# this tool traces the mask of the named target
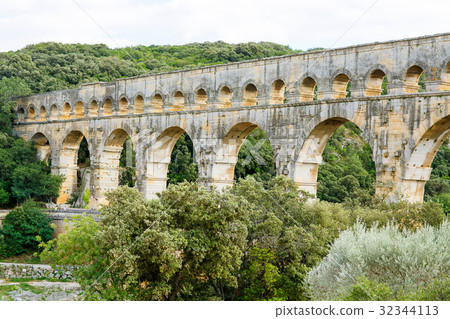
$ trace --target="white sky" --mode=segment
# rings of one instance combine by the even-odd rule
[[[28,44],[49,41],[69,43],[105,43],[111,47],[144,44],[182,44],[194,42],[213,41],[221,40],[233,43],[253,41],[270,41],[288,45],[295,49],[306,49],[316,47],[340,47],[355,44],[398,39],[446,32],[450,32],[450,0],[263,0],[50,0],[0,0],[0,51],[18,50]],[[78,7],[77,3],[111,36],[112,40]]]

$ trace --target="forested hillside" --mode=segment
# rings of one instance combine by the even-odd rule
[[[0,77],[15,77],[25,80],[33,93],[37,93],[76,87],[81,84],[102,81],[112,81],[118,78],[135,76],[140,74],[161,72],[180,69],[199,67],[207,65],[219,64],[289,54],[297,52],[288,47],[269,42],[229,44],[223,42],[205,43],[197,43],[174,46],[167,45],[163,46],[138,46],[121,49],[111,49],[103,44],[93,45],[49,43],[30,45],[18,51],[0,53]]]

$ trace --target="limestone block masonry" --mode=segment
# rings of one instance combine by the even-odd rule
[[[220,189],[233,183],[233,174],[239,150],[247,136],[257,126],[266,132],[274,150],[277,173],[289,176],[303,190],[316,194],[318,169],[325,144],[338,127],[348,121],[356,123],[371,146],[376,167],[377,192],[384,193],[390,201],[402,197],[412,201],[422,201],[425,183],[429,178],[434,155],[450,133],[450,33],[416,38],[360,45],[337,49],[304,53],[116,80],[115,82],[85,84],[76,89],[39,94],[17,98],[18,121],[13,128],[18,135],[36,142],[41,160],[51,159],[52,172],[66,176],[58,202],[65,203],[77,186],[77,151],[84,136],[88,140],[90,155],[90,208],[106,202],[103,193],[118,186],[119,158],[125,139],[130,136],[136,152],[137,187],[149,199],[166,187],[168,165],[173,146],[183,133],[187,133],[193,141],[196,161],[199,165],[199,182],[207,187],[214,185]],[[419,88],[419,76],[426,75],[426,89]],[[387,95],[382,95],[382,83],[387,80]],[[347,92],[349,82],[352,88]]]

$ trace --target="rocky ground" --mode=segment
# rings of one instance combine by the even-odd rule
[[[82,291],[78,283],[74,282],[43,281],[37,281],[17,282],[1,279],[0,280],[0,300],[5,301],[74,301]]]

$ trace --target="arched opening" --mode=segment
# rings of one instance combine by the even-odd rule
[[[137,95],[134,101],[134,113],[137,114],[143,114],[144,112],[144,99],[141,95]]]
[[[122,97],[119,101],[119,113],[120,115],[124,115],[128,114],[128,104],[129,106],[128,100],[124,97]]]
[[[310,77],[306,77],[302,82],[300,86],[300,101],[311,101],[317,99],[317,97],[315,93],[317,89],[317,85],[315,80]]]
[[[58,170],[58,174],[61,174],[65,176],[65,179],[61,187],[59,199],[58,197],[57,201],[58,204],[62,204],[68,202],[71,197],[76,193],[78,185],[78,163],[79,165],[78,157],[81,143],[84,137],[83,133],[79,131],[72,131],[67,135],[62,144],[61,152],[59,157]],[[73,199],[70,201],[73,202]]]
[[[36,113],[34,107],[30,106],[28,110],[28,114],[27,119],[29,122],[34,122],[36,118]]]
[[[446,65],[442,71],[441,76],[441,83],[442,83],[439,89],[443,91],[450,90],[450,62],[446,64]]]
[[[450,116],[447,116],[436,123],[429,129],[425,132],[417,143],[408,160],[407,161],[405,170],[403,175],[402,186],[402,191],[409,201],[414,202],[422,202],[424,197],[425,184],[430,178],[433,169],[432,165],[437,153],[444,144],[443,150],[445,151],[446,145],[444,145],[446,140],[450,135]],[[448,171],[446,171],[449,163],[450,153],[446,153],[447,158],[444,157],[443,162],[447,163],[446,167],[436,168],[441,171],[438,175],[448,175]]]
[[[416,65],[412,66],[406,71],[404,83],[404,93],[416,93],[420,91],[424,91],[425,90],[424,81],[425,81],[424,74],[424,70],[419,66]],[[422,83],[418,84],[420,79]]]
[[[119,173],[119,186],[123,186],[134,187],[136,183],[136,156],[131,138],[128,137],[122,146],[122,151],[120,156],[119,165],[120,166]]]
[[[269,104],[280,104],[284,103],[285,99],[285,92],[286,86],[284,82],[282,80],[278,79],[272,83],[271,89],[270,100]]]
[[[191,139],[187,133],[183,133],[178,139],[175,144],[171,152],[170,158],[170,162],[168,166],[167,180],[167,184],[176,184],[185,181],[191,182],[195,182],[198,178],[198,166],[195,162],[194,155],[194,148],[193,143]]]
[[[206,92],[204,89],[200,89],[196,92],[195,99],[195,109],[206,109],[207,107],[207,101],[208,97]]]
[[[173,103],[171,109],[171,111],[179,111],[183,110],[184,102],[185,104],[185,99],[183,93],[180,91],[178,91],[174,93],[173,98]]]
[[[34,142],[35,147],[37,151],[37,156],[38,160],[45,162],[48,165],[51,153],[50,145],[49,141],[46,136],[42,133],[35,133],[31,139],[32,142]]]
[[[39,116],[39,121],[46,121],[47,116],[46,112],[46,108],[43,106],[40,107]]]
[[[344,98],[349,97],[351,96],[350,89],[351,88],[350,79],[346,74],[340,74],[335,77],[335,78],[332,85],[333,94],[333,98]]]
[[[109,116],[113,115],[113,104],[111,100],[112,99],[106,99],[103,104],[103,116]]]
[[[275,176],[275,166],[273,150],[266,134],[253,123],[245,122],[234,125],[224,137],[216,155],[212,170],[212,185],[219,189],[222,189],[228,186],[232,186],[235,179],[237,180],[249,175],[253,176],[260,181],[266,181]]]
[[[243,101],[242,105],[245,106],[252,106],[257,105],[257,97],[258,91],[255,85],[253,84],[248,84],[245,88],[243,94]]]
[[[80,119],[84,117],[84,104],[80,101],[78,101],[75,106],[75,117],[76,119]]]
[[[78,149],[77,158],[77,182],[76,187],[73,192],[71,199],[69,200],[70,204],[74,207],[87,208],[89,207],[90,187],[90,155],[89,146],[87,141],[85,137],[83,136]]]
[[[58,118],[58,109],[56,105],[52,105],[50,111],[50,120],[57,120]]]
[[[72,109],[69,103],[65,103],[63,106],[62,113],[62,119],[65,120],[70,119],[70,114],[72,110]]]
[[[19,122],[23,123],[25,120],[25,112],[23,108],[19,108],[17,112],[18,116],[18,122]]]
[[[159,94],[155,94],[152,100],[152,105],[151,112],[155,112],[155,113],[164,111],[163,110],[163,99],[161,95]]]
[[[432,201],[440,203],[443,205],[444,213],[449,216],[450,212],[450,140],[448,137],[438,150],[431,165],[432,170],[430,175],[430,179],[425,183],[424,200],[427,201]]]
[[[89,105],[89,109],[88,114],[89,117],[96,117],[98,116],[99,108],[97,101],[93,100],[92,100]]]
[[[367,88],[365,94],[367,96],[372,96],[385,95],[382,93],[388,93],[383,91],[387,88],[387,80],[385,72],[379,69],[375,69],[377,70],[372,71],[369,77],[367,84]],[[383,86],[384,83],[384,88]]]
[[[232,97],[232,93],[230,89],[226,86],[224,86],[220,89],[218,97],[219,102],[218,107],[221,108],[230,108],[232,105],[231,101]]]
[[[303,143],[296,164],[294,180],[301,190],[305,191],[317,196],[319,199],[331,202],[343,202],[348,199],[357,200],[364,202],[369,201],[375,192],[375,184],[376,176],[371,147],[362,137],[360,129],[354,124],[343,118],[332,118],[322,122],[315,127]]]
[[[198,174],[197,166],[193,160],[194,147],[191,140],[183,129],[179,127],[170,127],[160,134],[154,143],[149,149],[147,155],[147,169],[144,184],[144,191],[146,198],[155,198],[157,193],[165,189],[168,183],[177,183],[183,180],[194,180]]]
[[[116,129],[109,135],[105,142],[100,156],[99,167],[96,171],[96,178],[98,185],[92,198],[95,202],[95,205],[100,204],[106,204],[105,193],[119,186],[120,168],[120,162],[123,146],[129,135],[124,129]]]

